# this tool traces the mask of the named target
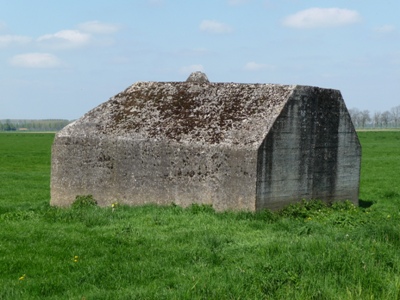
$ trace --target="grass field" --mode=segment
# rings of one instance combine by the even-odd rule
[[[147,206],[137,207],[120,206],[104,208],[88,205],[62,209],[49,207],[50,153],[53,134],[30,134],[6,133],[0,134],[0,299],[400,299],[400,131],[360,132],[359,136],[363,147],[362,173],[360,193],[361,207],[355,207],[349,203],[336,204],[329,208],[317,201],[291,206],[276,214],[266,211],[258,213],[232,212],[216,213],[208,206],[194,206],[184,209],[173,205],[166,207]]]

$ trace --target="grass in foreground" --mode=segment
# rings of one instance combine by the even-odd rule
[[[147,206],[137,207],[119,206],[100,208],[87,202],[68,209],[49,207],[49,187],[50,147],[53,135],[0,134],[0,176],[2,184],[0,190],[0,299],[371,299],[400,299],[400,213],[400,197],[398,183],[400,132],[361,132],[360,137],[363,147],[363,159],[360,197],[364,208],[357,208],[349,203],[338,203],[329,208],[317,201],[293,205],[278,213],[266,211],[255,213],[237,212],[215,213],[210,207],[194,205],[186,209],[173,205],[166,207]]]

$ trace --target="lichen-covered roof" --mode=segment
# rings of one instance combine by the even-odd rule
[[[213,83],[189,81],[190,82],[137,82],[109,100],[90,111],[81,118],[59,132],[58,136],[89,135],[103,135],[119,137],[127,137],[135,139],[146,139],[172,141],[183,143],[224,144],[232,146],[238,145],[255,146],[260,144],[296,86],[264,84]]]

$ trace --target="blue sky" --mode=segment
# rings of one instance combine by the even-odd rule
[[[400,82],[400,0],[375,1],[369,0],[188,0],[91,0],[79,1],[31,0],[0,0],[0,119],[37,119],[52,118],[75,119],[137,81],[185,81],[190,72],[198,70],[205,72],[212,82],[272,83],[312,85],[341,90],[348,108],[367,109],[371,112],[388,110],[400,104],[399,86]]]

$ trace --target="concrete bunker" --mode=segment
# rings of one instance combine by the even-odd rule
[[[109,205],[114,202],[132,205],[155,203],[164,205],[172,203],[187,206],[193,203],[210,204],[217,210],[244,210],[279,209],[285,205],[305,199],[320,199],[324,201],[349,200],[357,205],[358,201],[361,154],[361,146],[342,97],[338,90],[296,85],[219,83],[210,83],[204,73],[196,72],[190,76],[186,82],[138,82],[103,103],[57,133],[52,147],[51,193],[51,205],[69,206],[78,195],[93,195],[100,205]]]

